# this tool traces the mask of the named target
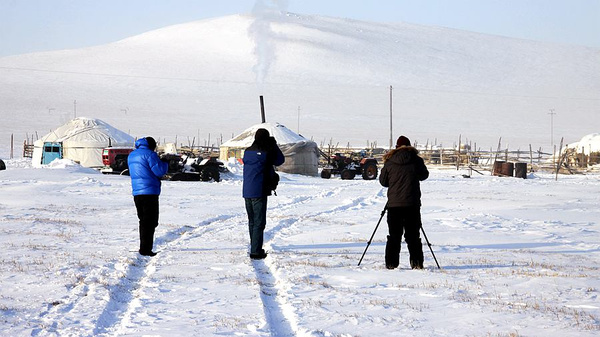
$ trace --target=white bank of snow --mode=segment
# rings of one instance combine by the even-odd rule
[[[27,161],[7,161],[8,169],[0,172],[0,194],[2,257],[0,261],[0,331],[6,336],[215,336],[400,336],[409,334],[434,336],[597,336],[600,330],[600,209],[600,180],[598,176],[560,176],[559,180],[538,173],[526,180],[477,175],[465,180],[457,170],[432,170],[430,178],[422,183],[424,227],[442,269],[438,271],[425,244],[426,270],[410,271],[405,246],[401,254],[401,270],[385,270],[383,256],[386,225],[383,221],[360,267],[357,264],[385,204],[385,190],[375,181],[347,181],[283,174],[277,197],[270,198],[266,236],[267,260],[251,262],[247,256],[248,235],[239,173],[231,173],[220,183],[164,182],[156,247],[160,254],[153,258],[141,257],[135,252],[138,241],[137,222],[128,177],[103,175],[67,162],[58,162],[47,168],[31,168]]]
[[[576,150],[577,153],[583,153],[587,155],[592,154],[590,153],[600,152],[600,133],[594,133],[583,136],[579,142],[568,144],[568,148],[572,148]]]

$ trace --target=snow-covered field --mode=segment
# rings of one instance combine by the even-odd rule
[[[410,271],[405,245],[401,254],[401,269],[391,271],[384,268],[383,255],[386,225],[383,221],[360,267],[356,266],[385,204],[385,190],[376,181],[324,179],[284,174],[276,197],[270,197],[265,244],[270,254],[264,261],[251,261],[247,256],[248,234],[241,190],[240,168],[235,165],[221,183],[164,182],[155,249],[160,252],[155,258],[141,257],[135,252],[138,242],[137,221],[128,177],[110,176],[63,161],[36,170],[25,160],[10,160],[6,171],[0,171],[0,199],[2,256],[0,260],[0,329],[2,336],[200,336],[223,335],[250,336],[401,336],[411,334],[423,336],[597,336],[600,332],[600,177],[593,175],[555,176],[534,173],[527,180],[477,175],[465,179],[462,171],[432,169],[430,178],[422,183],[424,228],[442,269],[438,270],[428,248],[424,245],[426,270]]]

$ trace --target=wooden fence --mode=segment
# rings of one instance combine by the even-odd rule
[[[563,152],[561,156],[539,150],[535,151],[509,150],[510,149],[484,151],[480,150],[475,151],[465,147],[459,148],[418,148],[420,155],[428,166],[474,170],[483,174],[486,170],[490,175],[493,171],[495,162],[526,163],[528,172],[542,171],[547,172],[555,172],[560,165],[559,172],[573,174],[591,172],[600,172],[600,151],[586,155],[582,153],[578,154],[568,150]],[[337,153],[355,158],[370,157],[377,159],[379,165],[383,166],[383,156],[389,150],[381,148],[364,148],[360,149],[347,147],[336,147],[330,145],[326,147],[320,147],[321,158],[320,165],[324,166],[328,164],[327,158]]]

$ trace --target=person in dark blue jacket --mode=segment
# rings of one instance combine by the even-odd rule
[[[250,259],[264,259],[267,255],[263,248],[263,236],[266,223],[267,199],[273,189],[274,181],[277,177],[273,166],[278,166],[284,163],[285,159],[283,154],[277,145],[275,138],[271,137],[269,133],[266,129],[260,128],[255,132],[255,139],[252,145],[245,150],[243,158],[243,196],[249,220],[250,248]]]
[[[140,246],[139,253],[145,256],[153,256],[157,254],[152,251],[154,238],[155,229],[158,225],[159,213],[159,196],[161,192],[161,184],[160,177],[167,173],[168,169],[168,163],[161,161],[158,155],[155,151],[156,147],[156,141],[151,137],[147,137],[136,140],[135,145],[136,149],[128,155],[128,163],[132,186],[132,191],[139,221]]]

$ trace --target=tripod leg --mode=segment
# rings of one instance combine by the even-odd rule
[[[359,267],[370,245],[375,234],[384,215],[387,209],[387,203],[386,206],[381,213],[381,216],[375,228],[371,237],[368,242],[366,247],[358,263],[358,265]]]
[[[442,269],[441,268],[432,249],[431,245],[428,239],[422,226],[421,225],[421,230],[428,245],[438,269]]]

